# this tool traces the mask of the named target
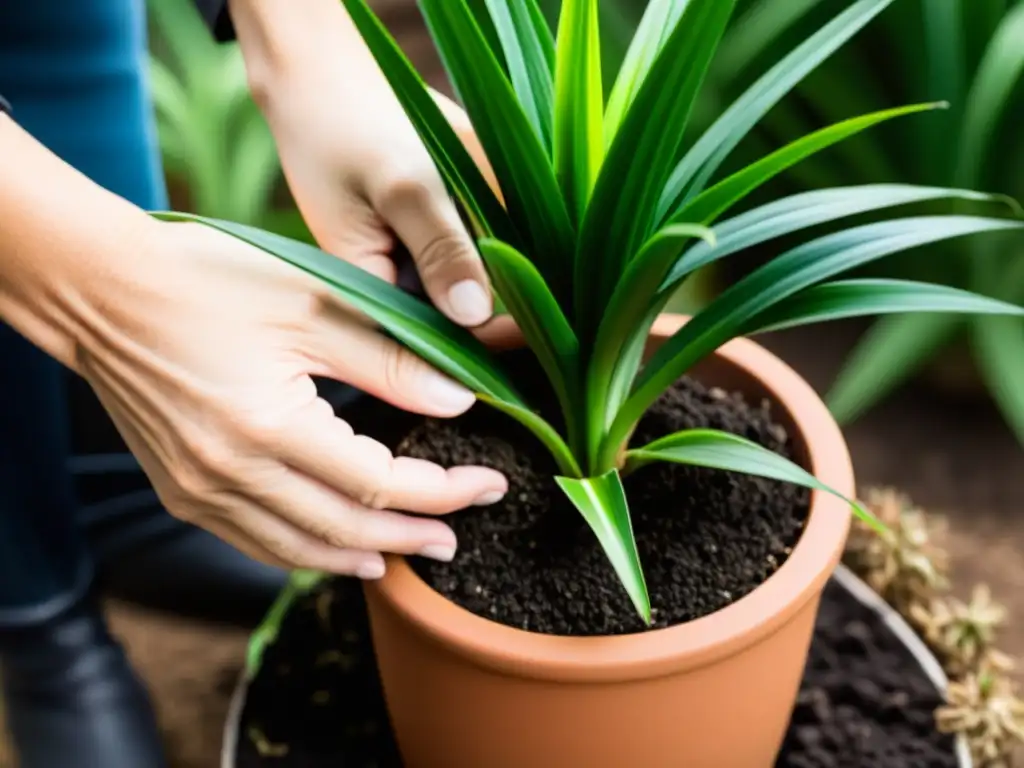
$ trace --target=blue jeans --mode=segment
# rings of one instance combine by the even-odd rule
[[[12,103],[14,120],[56,154],[101,185],[148,210],[167,207],[153,116],[146,85],[146,25],[144,0],[34,0],[30,2],[0,2],[0,92]],[[0,626],[55,612],[89,586],[91,567],[71,470],[67,372],[8,327],[0,323]]]

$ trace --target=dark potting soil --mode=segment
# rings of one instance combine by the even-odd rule
[[[451,564],[412,557],[411,566],[436,590],[472,612],[498,622],[535,632],[566,635],[615,635],[645,630],[593,533],[554,482],[557,468],[535,438],[506,416],[480,406],[458,420],[426,420],[401,442],[396,452],[446,465],[476,464],[499,469],[510,481],[510,491],[502,502],[491,507],[460,512],[448,518],[458,538],[459,550]],[[625,481],[636,539],[653,606],[653,627],[660,628],[689,621],[721,609],[757,588],[785,562],[807,519],[809,492],[790,484],[699,467],[660,464],[641,469]],[[739,397],[685,378],[662,397],[641,422],[631,444],[636,446],[687,428],[714,428],[737,434],[793,459],[789,436],[772,418],[769,403],[749,404]]]
[[[267,650],[262,669],[253,682],[242,714],[236,768],[401,768],[380,690],[361,588],[354,580],[338,580],[326,584],[300,602],[285,620],[277,643]],[[883,621],[834,582],[825,590],[808,664],[791,724],[775,768],[957,768],[953,740],[935,731],[933,712],[941,704],[940,695],[910,654]],[[684,755],[670,765],[686,766]]]

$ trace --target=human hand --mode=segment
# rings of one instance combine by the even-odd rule
[[[474,396],[377,331],[311,278],[264,253],[203,225],[150,221],[133,239],[131,253],[106,255],[103,267],[75,279],[78,312],[83,318],[73,367],[90,382],[170,513],[216,534],[256,559],[283,567],[298,567],[373,578],[383,575],[383,551],[450,559],[457,545],[452,530],[440,520],[403,515],[403,510],[436,515],[498,500],[507,489],[505,478],[492,470],[476,467],[443,468],[427,462],[393,456],[382,444],[353,432],[318,395],[310,375],[343,381],[405,410],[441,417],[455,416],[470,407]]]
[[[493,305],[486,271],[432,160],[377,65],[353,27],[342,4],[334,0],[314,0],[294,8],[262,0],[234,0],[232,11],[253,90],[273,133],[287,180],[304,218],[320,247],[389,281],[396,280],[396,265],[391,256],[399,240],[409,250],[427,295],[441,311],[463,326],[478,327],[492,317]],[[483,165],[487,165],[464,112],[452,102],[435,93],[443,112]]]

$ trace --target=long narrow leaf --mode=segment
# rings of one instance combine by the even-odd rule
[[[714,65],[713,73],[717,81],[728,83],[740,80],[747,72],[748,68],[786,32],[798,23],[824,0],[755,0],[730,27],[723,41]]]
[[[580,480],[562,477],[556,478],[559,485],[579,511],[594,532],[638,613],[648,625],[651,620],[651,609],[649,596],[632,528],[626,497],[618,470],[613,470],[599,477]]]
[[[539,272],[527,258],[510,246],[495,240],[485,239],[478,244],[496,290],[548,377],[560,402],[571,444],[578,445],[580,420],[578,415],[582,409],[580,378],[580,353],[578,341],[572,328]]]
[[[595,460],[599,442],[619,407],[636,373],[639,360],[628,353],[631,341],[639,338],[645,341],[650,327],[651,308],[662,282],[688,241],[698,237],[713,246],[715,242],[714,233],[705,227],[697,225],[676,225],[665,228],[652,237],[628,267],[608,306],[597,335],[587,377],[587,410],[590,421],[588,428],[590,460]]]
[[[480,401],[510,416],[531,431],[550,452],[562,473],[571,477],[578,478],[583,477],[583,472],[572,451],[555,429],[539,415],[525,406],[513,403],[507,400],[501,400],[485,395],[478,395]]]
[[[486,0],[486,5],[504,55],[511,83],[520,102],[543,145],[551,152],[553,139],[555,47],[550,28],[535,0]]]
[[[657,0],[649,2],[622,64],[610,94],[605,116],[605,143],[610,144],[646,78],[654,62],[663,49],[665,43],[685,10],[689,0]]]
[[[1024,443],[1024,348],[1024,322],[1015,318],[988,317],[979,319],[974,325],[974,338],[982,374],[1001,411],[1020,441]]]
[[[538,267],[552,289],[560,298],[567,290],[574,241],[572,225],[548,155],[467,5],[464,0],[420,0],[420,7],[453,84],[464,105],[495,172],[510,214],[518,230],[528,237],[529,247],[523,250]]]
[[[748,89],[706,132],[678,163],[665,189],[658,210],[659,221],[667,221],[690,199],[701,192],[709,180],[729,155],[765,114],[809,74],[894,1],[892,0],[858,0],[789,54]]]
[[[520,243],[520,237],[502,205],[429,92],[426,85],[388,32],[363,0],[343,0],[352,20],[372,53],[453,194],[466,210],[476,227],[484,234],[512,243]]]
[[[852,422],[896,389],[918,371],[941,348],[952,340],[966,325],[964,318],[956,315],[912,314],[886,317],[874,324],[844,361],[843,366],[825,397],[825,401],[836,420],[843,424]]]
[[[152,215],[164,221],[193,221],[211,227],[250,244],[315,277],[336,291],[346,302],[379,324],[400,342],[430,363],[480,394],[521,407],[525,404],[495,362],[486,347],[468,331],[449,320],[437,310],[395,286],[355,266],[312,246],[248,226],[184,213],[160,212]]]
[[[806,192],[780,199],[715,225],[717,245],[698,243],[681,258],[669,274],[661,290],[663,294],[671,293],[689,275],[707,265],[744,250],[786,235],[845,218],[898,206],[950,198],[974,202],[1004,202],[1020,210],[1009,198],[956,189],[893,184],[874,184]]]
[[[637,254],[651,232],[658,203],[672,161],[680,145],[696,97],[712,57],[735,5],[735,0],[690,0],[660,55],[653,64],[609,150],[601,171],[580,235],[576,259],[576,287],[577,329],[582,344],[588,343],[596,332],[598,321],[629,260]]]
[[[776,304],[750,320],[743,333],[747,335],[780,330],[814,323],[825,322],[865,316],[910,313],[927,313],[1024,316],[1024,308],[968,291],[946,286],[914,281],[878,278],[837,281],[811,287]]]
[[[821,482],[811,474],[788,459],[749,440],[729,433],[707,429],[694,429],[673,434],[627,453],[627,471],[633,471],[653,462],[670,462],[711,468],[777,480],[829,493],[850,504],[856,515],[881,533],[886,529],[863,505]]]
[[[924,167],[936,181],[949,179],[955,164],[951,160],[950,145],[956,141],[955,130],[964,106],[964,96],[967,85],[966,43],[964,29],[964,11],[962,0],[942,0],[942,2],[921,2],[921,9],[925,38],[924,56],[927,67],[926,99],[948,101],[953,107],[947,121],[934,121],[922,127]]]
[[[726,291],[664,343],[648,363],[638,379],[634,392],[623,406],[610,429],[602,450],[602,462],[616,451],[639,418],[662,393],[695,363],[744,330],[750,319],[777,303],[815,284],[897,252],[972,234],[1023,229],[1024,225],[1013,221],[963,216],[933,216],[908,218],[866,225],[828,235],[796,248],[758,269]]]
[[[692,222],[710,224],[720,215],[771,179],[797,163],[871,127],[895,118],[946,107],[945,103],[931,103],[886,110],[853,118],[817,131],[793,142],[735,173],[691,200],[672,218],[672,223]]]
[[[1011,95],[1024,73],[1024,3],[1017,3],[1006,16],[994,35],[981,63],[967,99],[957,172],[957,183],[973,187],[979,180],[993,134],[998,130],[1002,115],[1009,105]]]
[[[603,97],[598,0],[564,0],[562,4],[556,51],[554,134],[554,166],[571,215],[577,223],[582,220],[604,156],[603,123]]]

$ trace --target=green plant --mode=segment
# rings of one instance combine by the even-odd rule
[[[775,111],[763,125],[763,139],[777,142],[857,105],[889,99],[948,99],[953,107],[938,120],[906,122],[903,134],[865,136],[805,168],[801,183],[811,185],[839,178],[857,181],[866,177],[992,190],[1020,199],[1024,192],[1024,147],[1019,128],[1024,112],[1024,3],[1020,0],[920,0],[897,3],[868,34],[805,82],[788,104]],[[841,422],[855,420],[955,342],[966,340],[986,384],[1019,439],[1024,443],[1024,391],[1018,384],[1024,372],[1024,321],[1003,317],[961,317],[930,315],[910,315],[882,319],[866,334],[847,360],[826,399]],[[969,242],[950,247],[944,258],[894,265],[900,274],[954,285],[1017,302],[1024,300],[1024,238],[1015,235],[977,243]],[[757,71],[763,58],[843,0],[754,0],[729,32],[728,63],[722,80]]]
[[[791,249],[724,292],[643,362],[643,350],[652,325],[674,290],[696,270],[757,244],[861,213],[935,199],[988,200],[980,193],[951,189],[885,185],[830,189],[785,198],[729,219],[717,220],[758,187],[800,160],[873,125],[934,108],[923,104],[852,118],[806,136],[712,184],[717,169],[758,120],[806,75],[893,0],[859,0],[771,69],[694,143],[684,147],[681,137],[710,62],[733,9],[734,0],[668,0],[649,6],[606,102],[602,85],[597,0],[566,0],[554,35],[534,0],[420,0],[421,9],[500,183],[505,207],[488,185],[415,72],[363,0],[343,0],[465,214],[479,234],[479,248],[495,288],[539,361],[562,408],[554,424],[533,411],[489,351],[468,331],[455,326],[432,307],[312,247],[232,222],[201,219],[322,279],[407,347],[474,390],[481,400],[516,419],[536,434],[558,463],[558,483],[592,528],[641,616],[650,621],[650,603],[632,532],[621,477],[659,460],[760,475],[834,493],[797,465],[738,436],[710,430],[683,431],[642,447],[629,447],[640,416],[682,375],[734,336],[850,316],[908,311],[973,312],[1024,315],[1019,307],[944,287],[890,280],[830,280],[843,272],[897,252],[965,235],[1021,228],[1011,220],[962,216],[909,217],[850,228]],[[860,516],[873,519],[859,503],[848,499]],[[170,220],[196,219],[184,214],[158,214]]]
[[[183,185],[190,209],[197,214],[254,225],[312,243],[299,211],[293,206],[275,206],[274,195],[282,183],[281,167],[273,137],[250,93],[241,51],[236,43],[219,44],[210,33],[191,0],[150,0],[148,10],[152,23],[152,38],[149,70],[163,164],[168,178]]]

